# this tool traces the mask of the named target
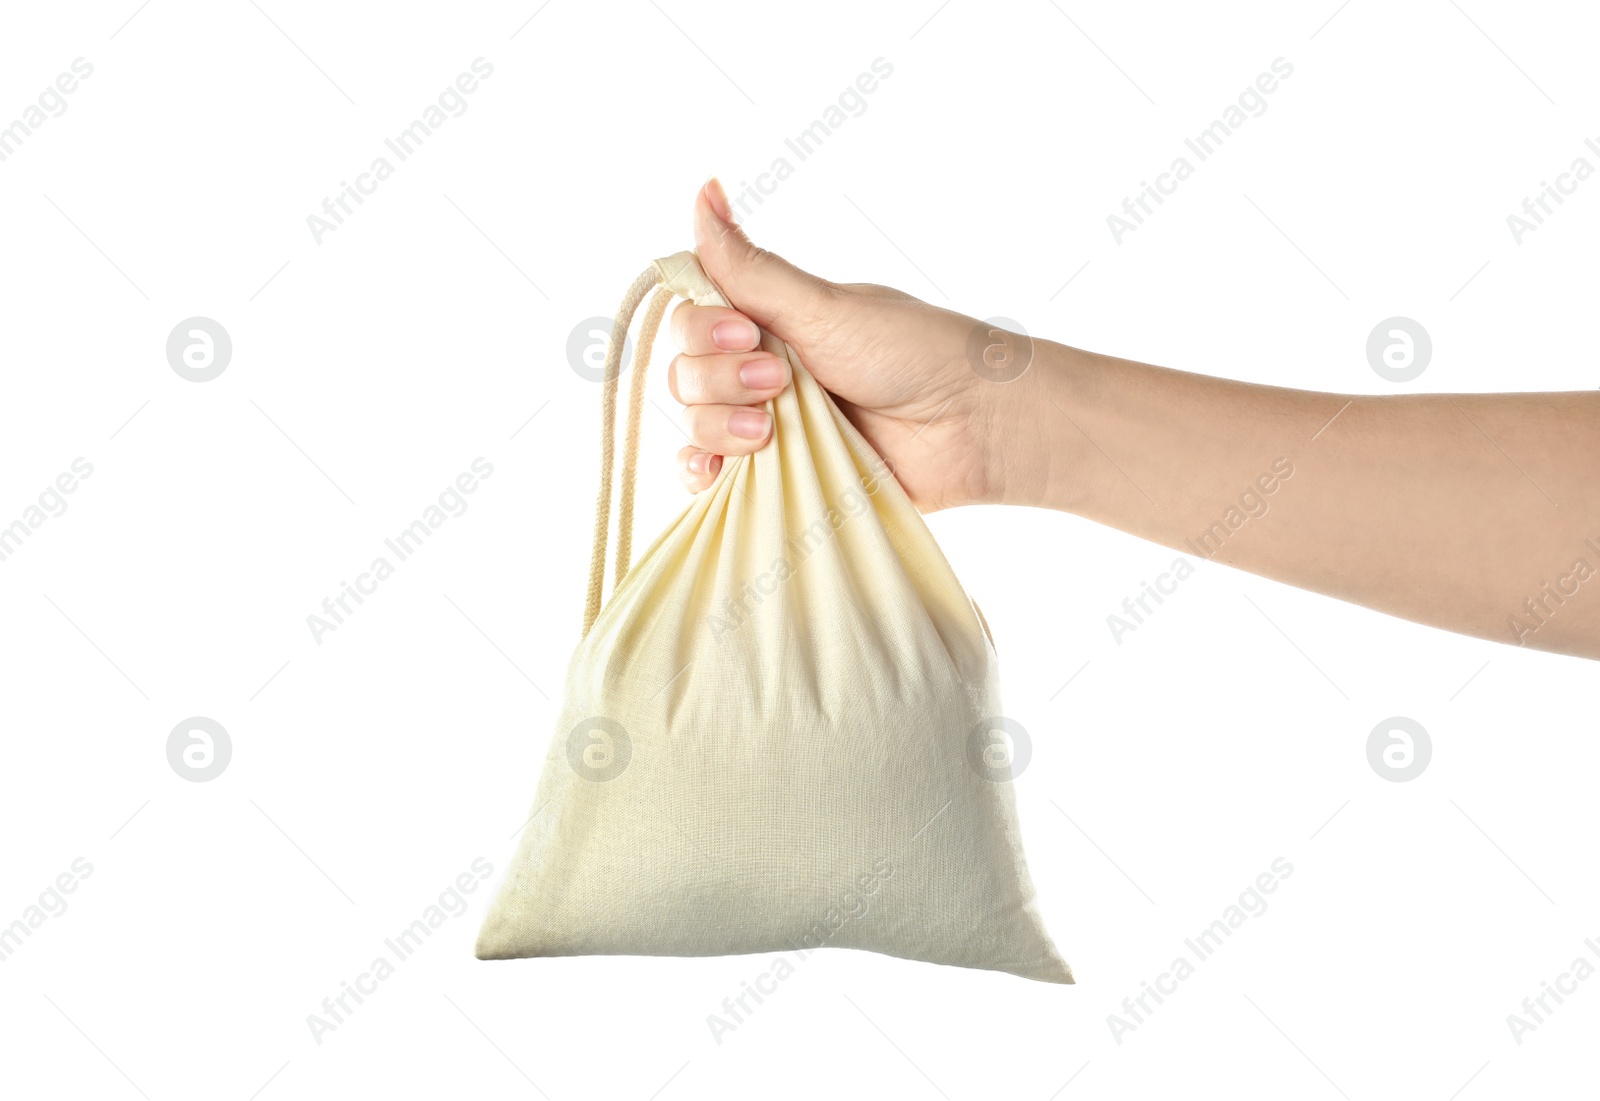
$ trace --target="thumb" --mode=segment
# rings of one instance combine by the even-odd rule
[[[784,341],[794,342],[802,337],[807,323],[819,317],[833,287],[818,277],[799,269],[774,253],[753,245],[743,230],[733,222],[728,201],[719,181],[712,177],[697,195],[694,214],[696,250],[704,270],[728,297],[732,306]]]

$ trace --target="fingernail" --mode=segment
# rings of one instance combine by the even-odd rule
[[[704,186],[704,191],[713,210],[717,217],[726,224],[733,225],[733,220],[729,203],[724,190],[718,179],[713,175]]]
[[[711,333],[714,342],[719,349],[726,351],[742,351],[752,349],[758,341],[758,334],[754,325],[748,321],[740,319],[723,321],[714,326]]]
[[[781,387],[785,382],[786,372],[784,363],[772,358],[764,358],[746,362],[739,368],[739,379],[746,388],[753,390],[763,390]]]
[[[708,469],[708,465],[711,455],[705,452],[698,452],[688,457],[686,465],[689,472],[698,475],[705,474]]]
[[[768,431],[769,418],[765,411],[745,409],[736,411],[730,415],[728,427],[732,435],[748,439],[759,439],[765,437]]]

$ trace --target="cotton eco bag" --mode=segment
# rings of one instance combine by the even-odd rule
[[[1041,923],[1021,846],[1004,743],[995,653],[985,625],[912,503],[878,456],[786,345],[763,332],[762,348],[788,358],[794,382],[769,404],[773,440],[754,455],[726,459],[717,478],[630,568],[628,545],[644,372],[662,315],[675,294],[703,305],[730,305],[690,251],[654,263],[631,287],[618,313],[606,362],[602,480],[584,635],[571,660],[563,704],[530,817],[475,948],[483,959],[598,954],[694,956],[852,948],[1063,983],[1074,981]],[[659,282],[645,313],[634,363],[621,484],[615,589],[601,610],[617,389],[625,334],[636,308]]]

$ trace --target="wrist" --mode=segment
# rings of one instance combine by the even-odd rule
[[[986,503],[1020,505],[1080,513],[1086,508],[1092,485],[1085,472],[1096,468],[1085,452],[1093,446],[1081,427],[1086,415],[1082,399],[1090,380],[1098,373],[1103,357],[1035,337],[1027,370],[1010,383],[983,383],[985,451],[989,473]]]

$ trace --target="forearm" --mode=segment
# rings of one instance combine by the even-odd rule
[[[1015,416],[1028,423],[1009,443],[1013,467],[1041,473],[1005,478],[1005,499],[1067,510],[1179,550],[1416,621],[1493,640],[1600,658],[1600,393],[1358,397],[1258,386],[1133,363],[1039,341],[1033,370],[1009,388]]]

